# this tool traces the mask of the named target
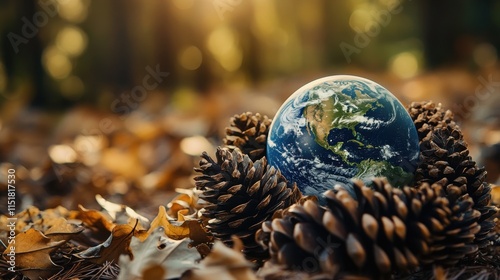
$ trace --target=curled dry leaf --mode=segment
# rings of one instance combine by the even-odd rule
[[[131,256],[130,248],[129,247],[132,236],[133,237],[135,230],[134,226],[126,225],[117,225],[112,229],[111,234],[106,241],[96,246],[88,248],[88,249],[81,252],[75,254],[76,257],[83,259],[88,259],[92,262],[102,264],[108,261],[116,261],[121,254],[127,254]]]
[[[170,238],[178,240],[183,239],[187,237],[191,238],[195,244],[207,242],[211,240],[207,233],[204,230],[199,222],[195,218],[193,215],[184,215],[188,213],[184,209],[178,212],[178,221],[170,221],[166,208],[160,205],[158,213],[154,220],[151,223],[150,228],[148,231],[148,235],[158,227],[162,227],[164,230],[166,235]],[[146,235],[144,238],[148,236]]]
[[[192,269],[198,266],[196,262],[200,257],[195,248],[188,247],[189,239],[176,240],[169,238],[166,234],[166,230],[161,226],[153,229],[143,242],[139,238],[133,237],[130,246],[133,257],[122,255],[119,261],[121,269],[118,279],[122,280],[137,279],[167,279],[178,278],[181,274],[187,270]]]
[[[188,210],[187,213],[192,214],[197,212],[198,206],[198,196],[195,188],[187,189],[183,189],[177,188],[176,190],[179,194],[171,200],[171,201],[168,205],[168,215],[172,217],[177,217],[180,210]]]
[[[84,225],[92,229],[97,232],[103,232],[107,233],[111,232],[115,225],[112,221],[111,217],[110,217],[99,211],[95,210],[91,210],[87,209],[81,205],[79,205],[79,211],[76,211],[70,215],[71,218],[81,220]]]
[[[38,230],[30,229],[25,232],[17,234],[15,240],[15,262],[16,270],[21,272],[23,275],[32,279],[37,279],[40,277],[46,277],[54,273],[55,271],[63,269],[55,264],[54,264],[49,254],[54,251],[62,245],[66,240],[61,240],[55,241],[48,237]],[[4,258],[8,259],[8,254],[10,253],[11,247],[8,247],[3,253]]]
[[[169,221],[167,212],[165,206],[160,206],[158,213],[154,220],[151,223],[150,228],[148,231],[148,235],[149,235],[158,228],[163,228],[167,236],[173,239],[179,240],[185,238],[189,236],[189,228],[181,225],[174,225]]]
[[[114,223],[119,224],[134,224],[138,219],[139,223],[139,228],[143,229],[147,228],[150,222],[147,218],[139,214],[134,210],[126,205],[114,203],[104,199],[101,195],[97,194],[95,197],[100,206],[108,213]]]
[[[233,238],[234,248],[226,247],[221,241],[216,241],[211,252],[205,259],[200,262],[201,266],[200,269],[193,269],[188,271],[182,276],[181,280],[210,280],[214,279],[241,280],[256,280],[258,279],[252,269],[253,268],[253,264],[246,260],[244,256],[241,252],[243,245],[239,239]]]

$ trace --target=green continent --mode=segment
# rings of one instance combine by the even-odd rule
[[[390,183],[394,186],[401,187],[411,182],[413,178],[413,174],[405,171],[399,166],[394,166],[386,161],[377,161],[370,159],[361,161],[358,165],[358,173],[353,177],[358,178],[383,177],[386,177]]]
[[[303,114],[306,119],[308,132],[313,134],[316,143],[322,147],[331,151],[343,159],[347,163],[351,165],[354,164],[348,160],[348,152],[343,149],[343,142],[339,142],[332,146],[328,141],[329,132],[333,129],[339,129],[346,128],[350,130],[355,137],[357,136],[356,127],[360,122],[362,118],[368,111],[373,110],[377,107],[382,106],[376,99],[364,94],[360,90],[355,90],[355,98],[338,91],[340,89],[330,88],[330,90],[337,91],[332,96],[318,103],[307,106],[304,111]],[[314,100],[320,97],[313,91],[310,98]],[[362,147],[366,147],[361,141],[356,141]],[[373,146],[369,145],[365,148],[373,148]]]

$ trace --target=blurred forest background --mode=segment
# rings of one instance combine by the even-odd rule
[[[466,135],[474,158],[488,168],[490,182],[498,182],[500,167],[500,73],[498,58],[500,47],[500,2],[491,0],[477,1],[451,1],[358,0],[338,1],[316,0],[172,0],[152,1],[40,0],[0,0],[0,159],[2,163],[1,188],[6,188],[6,168],[15,168],[18,179],[19,210],[31,204],[43,208],[61,205],[74,209],[78,203],[91,208],[98,193],[118,202],[153,212],[170,197],[173,189],[192,187],[193,167],[197,165],[201,151],[214,152],[232,115],[247,111],[258,112],[272,117],[283,101],[300,86],[319,77],[338,74],[354,74],[374,80],[389,89],[406,105],[413,101],[433,100],[454,111]],[[1,191],[1,204],[6,205],[6,192]]]

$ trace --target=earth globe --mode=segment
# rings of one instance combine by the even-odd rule
[[[271,124],[267,144],[267,158],[270,165],[278,169],[289,181],[296,182],[300,190],[306,195],[320,195],[338,183],[349,191],[354,192],[349,186],[353,178],[357,178],[368,184],[373,177],[386,177],[393,186],[401,186],[410,182],[417,164],[419,155],[419,139],[413,121],[404,107],[395,96],[382,86],[370,80],[356,76],[338,75],[319,79],[306,84],[291,95],[278,110]]]

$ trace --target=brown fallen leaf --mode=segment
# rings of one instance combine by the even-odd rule
[[[34,206],[31,206],[16,214],[13,218],[16,218],[16,222],[15,231],[18,233],[23,232],[31,228],[33,228],[45,232],[50,226],[50,224],[46,222],[59,218],[68,218],[71,212],[65,208],[61,206],[52,209],[48,209],[43,211]],[[8,225],[8,217],[4,215],[0,215],[0,228],[2,232],[9,230],[5,227]]]
[[[125,255],[121,256],[119,262],[121,269],[118,279],[122,280],[143,279],[152,279],[149,273],[159,273],[159,266],[165,274],[160,278],[153,279],[168,279],[180,277],[182,273],[190,269],[196,268],[199,265],[195,262],[201,257],[195,248],[189,248],[189,239],[175,240],[170,238],[165,234],[165,229],[161,227],[154,228],[146,239],[142,242],[139,238],[133,237],[130,245],[133,258]]]
[[[177,214],[178,218],[177,222],[182,222],[181,226],[188,227],[189,231],[188,237],[193,241],[189,245],[196,246],[203,243],[209,243],[213,242],[213,236],[206,231],[204,226],[203,226],[201,221],[198,217],[196,212],[187,216],[188,212],[187,208],[182,210],[179,210]]]
[[[211,280],[215,279],[240,280],[256,280],[258,279],[253,270],[253,264],[246,260],[241,252],[243,245],[239,239],[235,238],[233,240],[234,244],[234,248],[226,247],[222,242],[218,241],[215,242],[211,253],[204,259],[200,262],[201,266],[199,269],[192,269],[183,274],[181,278],[183,280]]]
[[[136,220],[140,221],[137,229],[146,229],[149,225],[150,221],[145,217],[139,214],[134,210],[126,205],[114,203],[104,199],[101,195],[97,194],[95,197],[100,206],[111,216],[113,222],[117,224],[127,224],[131,225],[135,224]]]
[[[34,229],[30,229],[25,232],[17,234],[15,238],[15,244],[10,244],[15,247],[15,262],[16,270],[21,272],[24,275],[32,279],[37,279],[40,277],[45,277],[54,273],[54,271],[63,269],[61,267],[53,263],[49,255],[67,241],[63,240],[54,241],[39,231]],[[4,258],[8,260],[11,247],[9,246],[3,253]]]
[[[84,225],[90,227],[94,228],[100,231],[104,230],[105,231],[111,232],[115,225],[112,221],[111,217],[110,217],[99,211],[90,209],[87,209],[81,205],[79,205],[79,210],[71,215],[70,218],[75,219],[81,220]]]
[[[161,227],[165,230],[165,234],[170,238],[178,240],[188,237],[192,240],[191,245],[195,246],[202,243],[212,242],[212,236],[207,233],[200,222],[197,218],[196,213],[187,216],[188,209],[179,210],[177,214],[179,220],[175,221],[170,221],[171,219],[168,215],[165,206],[160,206],[157,216],[155,218],[152,222],[147,234],[143,237],[142,241],[154,230],[159,227]]]
[[[102,264],[107,261],[117,261],[121,254],[127,254],[132,257],[130,250],[129,245],[135,231],[135,228],[129,225],[116,225],[112,230],[110,235],[107,240],[97,246],[91,247],[81,252],[74,254],[77,257],[83,259],[87,259],[95,263]]]
[[[45,222],[49,228],[43,233],[53,241],[57,241],[64,240],[68,241],[68,239],[71,239],[71,236],[81,233],[84,229],[80,223],[70,222],[64,218],[60,217],[61,218],[56,218],[49,220]]]
[[[150,279],[152,280],[157,279],[159,280],[164,278],[165,273],[166,273],[164,268],[160,265],[153,265],[143,270],[142,275],[142,279]]]
[[[189,214],[195,213],[198,208],[198,196],[194,188],[188,189],[183,189],[177,188],[176,190],[179,194],[171,200],[171,202],[167,205],[168,211],[169,216],[173,217],[177,217],[177,213],[181,210],[187,209]]]
[[[168,237],[176,240],[180,240],[189,237],[189,228],[186,226],[181,225],[183,224],[175,225],[169,221],[166,209],[164,206],[160,206],[158,213],[154,220],[151,223],[150,228],[148,231],[148,235],[149,235],[158,228],[164,228],[165,233]]]

